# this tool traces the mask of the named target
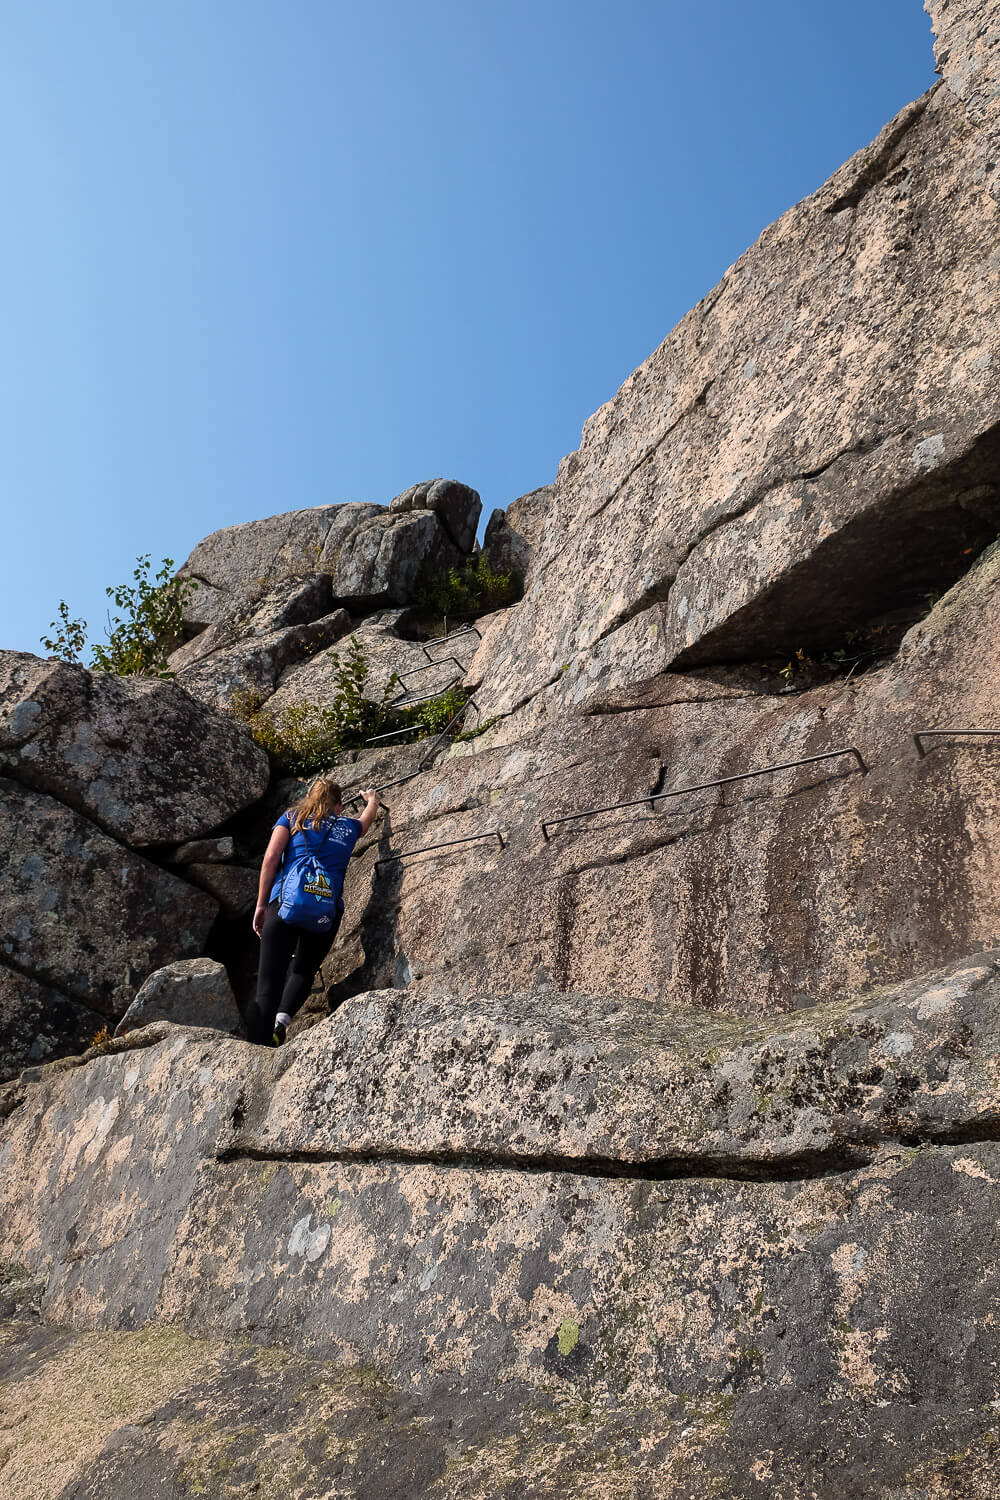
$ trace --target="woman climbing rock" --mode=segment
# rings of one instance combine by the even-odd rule
[[[380,804],[375,790],[364,791],[366,805],[360,819],[343,816],[342,788],[328,777],[319,777],[295,806],[284,813],[274,826],[263,860],[253,927],[261,943],[256,996],[246,1015],[247,1035],[252,1042],[277,1046],[283,1043],[289,1023],[308,995],[315,977],[335,938],[344,909],[342,894],[344,878],[353,848],[376,819]]]

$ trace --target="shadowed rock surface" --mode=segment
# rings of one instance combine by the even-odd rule
[[[118,1018],[146,974],[180,955],[193,957],[201,951],[218,907],[211,898],[116,841],[61,803],[0,779],[0,925],[3,935],[3,958],[12,966],[106,1016]]]

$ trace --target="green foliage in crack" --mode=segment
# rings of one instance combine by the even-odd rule
[[[454,566],[444,570],[423,569],[416,582],[414,607],[418,616],[425,621],[467,622],[516,602],[523,592],[523,581],[516,572],[494,572],[484,554],[480,553],[460,566]]]
[[[392,702],[400,683],[394,672],[378,695],[370,692],[371,667],[359,641],[352,636],[344,659],[336,652],[328,653],[335,664],[334,690],[326,706],[303,701],[276,713],[266,711],[258,694],[237,691],[230,700],[230,712],[247,725],[254,740],[271,755],[279,767],[296,775],[308,775],[333,765],[342,754],[361,747],[375,735],[416,728],[417,732],[408,736],[408,743],[443,732],[467,701],[465,692],[455,684],[424,703],[393,709]],[[461,721],[454,726],[453,737],[458,738]]]
[[[398,688],[398,677],[392,673],[379,695],[369,696],[371,667],[356,636],[351,637],[344,660],[338,652],[327,653],[334,664],[334,687],[328,703],[323,705],[302,701],[274,714],[263,709],[261,697],[251,692],[235,692],[230,703],[231,712],[249,727],[253,739],[273,757],[279,767],[295,774],[307,775],[331,765],[344,752],[361,746],[370,737],[380,732],[391,715],[390,703]]]
[[[188,594],[197,586],[194,580],[174,576],[174,560],[165,557],[158,572],[150,578],[150,554],[138,556],[131,583],[105,589],[117,612],[108,616],[105,644],[97,643],[91,647],[91,668],[125,677],[133,675],[166,678],[174,675],[167,669],[167,656],[182,641],[182,613]],[[61,601],[57,618],[49,627],[55,634],[40,640],[48,654],[70,664],[79,664],[87,643],[87,621],[71,618],[66,601]]]

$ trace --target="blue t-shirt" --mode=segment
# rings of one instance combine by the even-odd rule
[[[360,821],[347,817],[327,818],[315,829],[310,821],[298,832],[292,833],[285,854],[285,865],[301,855],[312,855],[318,860],[339,900],[351,854],[363,830]],[[290,812],[285,812],[273,826],[291,829],[292,818]],[[271,890],[269,901],[278,900],[282,875],[280,870]]]

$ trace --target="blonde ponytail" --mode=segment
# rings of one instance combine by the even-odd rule
[[[314,780],[305,794],[290,811],[292,816],[291,829],[292,834],[302,831],[308,821],[315,829],[341,807],[343,798],[342,790],[339,784],[326,776],[322,776]]]

